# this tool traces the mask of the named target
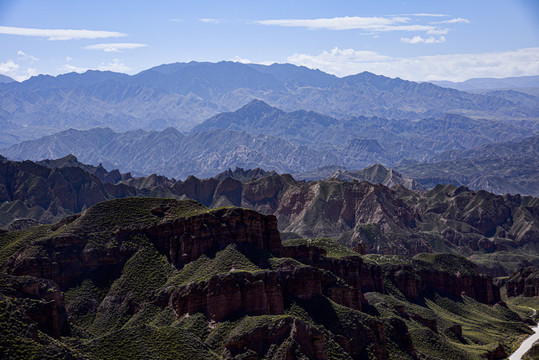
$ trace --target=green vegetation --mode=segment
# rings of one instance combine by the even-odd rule
[[[308,239],[292,239],[283,241],[283,246],[294,246],[305,245],[314,246],[322,249],[326,251],[326,256],[331,257],[339,258],[347,256],[358,256],[359,254],[348,247],[332,239],[326,238],[312,238]]]
[[[101,203],[58,225],[33,227],[25,230],[0,234],[0,259],[2,263],[19,252],[21,260],[36,261],[53,259],[54,251],[67,251],[50,244],[64,245],[65,239],[73,238],[85,244],[81,254],[73,255],[75,261],[79,261],[97,246],[112,253],[121,249],[129,255],[114,268],[93,269],[63,290],[72,334],[61,339],[52,339],[41,324],[38,328],[35,312],[47,303],[42,294],[36,295],[31,284],[40,283],[40,292],[54,291],[46,281],[28,276],[15,276],[0,272],[0,358],[29,359],[218,359],[229,355],[231,345],[244,344],[237,358],[259,357],[255,351],[246,345],[250,334],[279,334],[273,344],[263,344],[267,359],[280,359],[290,352],[299,358],[306,357],[295,333],[300,325],[321,338],[330,359],[373,358],[384,342],[390,359],[411,360],[405,349],[408,336],[402,324],[406,324],[415,348],[422,356],[437,359],[481,359],[501,343],[509,352],[529,330],[521,319],[529,316],[529,307],[539,308],[539,300],[519,297],[506,300],[509,308],[499,305],[487,306],[465,296],[446,297],[434,292],[413,302],[408,301],[389,279],[385,279],[386,294],[372,292],[364,294],[368,303],[359,311],[341,305],[326,296],[298,297],[283,292],[284,314],[248,316],[240,311],[228,315],[224,321],[214,322],[204,313],[176,314],[171,304],[174,292],[180,287],[205,281],[232,271],[257,273],[261,271],[310,267],[292,258],[279,258],[248,243],[235,243],[210,249],[197,259],[176,269],[168,259],[169,253],[160,248],[141,229],[146,226],[213,211],[193,201],[129,198]],[[421,254],[412,258],[384,255],[361,256],[368,267],[409,265],[416,270],[440,271],[464,275],[476,274],[476,265],[459,255]],[[282,242],[286,246],[310,245],[325,250],[329,258],[342,259],[331,263],[343,263],[346,256],[360,256],[342,244],[327,238],[292,239]],[[328,295],[329,283],[346,290],[350,285],[328,270],[310,271],[319,276],[323,294]],[[357,340],[360,353],[351,356],[344,350]],[[121,228],[124,232],[120,240],[116,234]]]

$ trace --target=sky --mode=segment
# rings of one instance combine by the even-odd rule
[[[90,70],[107,70],[131,74],[165,63],[200,61],[232,61],[268,64],[279,62],[305,66],[341,76],[345,76],[367,71],[382,75],[416,81],[448,80],[463,81],[471,78],[539,75],[539,0],[499,0],[389,1],[335,0],[329,1],[305,0],[204,0],[192,1],[54,0],[0,0],[0,73],[20,81],[39,74],[55,75]]]

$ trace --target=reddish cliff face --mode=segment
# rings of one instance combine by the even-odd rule
[[[275,217],[262,215],[254,211],[237,208],[227,208],[176,220],[162,222],[155,225],[116,229],[113,234],[115,246],[92,246],[84,236],[71,233],[58,234],[40,241],[39,245],[43,251],[34,254],[32,248],[23,249],[18,255],[11,258],[4,266],[9,273],[15,275],[29,275],[53,280],[64,289],[83,276],[87,276],[94,271],[106,271],[112,274],[119,272],[127,260],[136,250],[131,246],[123,246],[130,237],[142,234],[147,235],[158,247],[163,252],[167,254],[172,264],[180,268],[185,264],[195,260],[205,252],[219,250],[233,243],[245,243],[253,245],[279,256],[284,254]],[[152,210],[159,216],[168,210],[156,208]]]
[[[522,268],[514,272],[511,276],[506,282],[506,290],[507,296],[517,296],[522,295],[526,297],[539,296],[539,267],[530,267]]]
[[[322,294],[340,304],[361,311],[362,294],[360,289],[342,285],[337,277],[332,274],[310,266],[301,266],[294,262],[285,262],[273,270],[269,270],[253,273],[242,271],[233,271],[229,273],[216,275],[207,281],[195,282],[171,291],[168,303],[175,311],[178,316],[203,312],[211,320],[220,321],[231,315],[237,314],[256,315],[280,315],[284,313],[283,297],[290,296],[306,300]]]
[[[282,256],[283,250],[277,225],[277,219],[273,216],[266,216],[251,210],[236,208],[226,208],[207,213],[160,224],[139,230],[149,236],[159,247],[163,251],[167,253],[172,264],[180,269],[185,264],[195,260],[207,251],[222,249],[233,243],[247,243],[268,251],[276,256]],[[129,230],[124,234],[129,236]]]
[[[326,257],[326,251],[314,246],[301,245],[297,246],[289,246],[285,247],[285,256],[293,258],[305,264],[329,271],[347,282],[351,287],[360,289],[364,292],[374,291],[384,293],[384,287],[381,267],[373,263],[367,263],[359,256],[349,256],[341,258],[334,258]]]
[[[284,313],[283,298],[283,293],[277,273],[273,271],[264,271],[253,273],[242,271],[216,275],[207,281],[190,284],[173,291],[169,303],[175,311],[178,316],[200,312],[205,313],[210,320],[219,321],[234,313],[244,313],[248,315],[267,315],[272,314],[276,315]]]
[[[408,298],[415,299],[423,295],[428,291],[435,291],[443,293],[448,293],[457,296],[465,295],[483,303],[492,305],[501,301],[499,289],[493,282],[491,278],[480,274],[466,274],[462,275],[458,272],[454,273],[439,270],[434,268],[430,269],[418,269],[411,265],[394,265],[388,264],[384,266],[384,273],[401,292]]]

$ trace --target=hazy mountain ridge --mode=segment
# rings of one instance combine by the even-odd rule
[[[235,112],[220,114],[205,121],[186,135],[170,127],[161,131],[136,130],[118,134],[110,129],[98,128],[86,131],[70,130],[36,140],[23,142],[1,151],[6,156],[15,160],[57,158],[73,154],[83,162],[96,166],[101,163],[107,169],[117,168],[122,172],[132,172],[137,176],[155,173],[178,179],[193,175],[200,177],[211,177],[230,168],[260,168],[281,173],[308,173],[323,166],[340,166],[350,169],[360,169],[378,162],[390,167],[397,166],[397,170],[427,187],[450,183],[484,189],[498,193],[538,194],[533,178],[537,168],[536,146],[521,147],[513,151],[514,156],[501,158],[492,166],[474,149],[470,159],[462,157],[452,164],[441,166],[418,163],[405,166],[408,160],[439,162],[444,151],[448,154],[457,153],[481,144],[490,144],[495,147],[498,142],[512,140],[504,150],[496,149],[497,154],[509,152],[511,147],[518,147],[515,142],[535,134],[538,130],[487,120],[475,120],[459,115],[449,114],[436,118],[413,121],[363,117],[339,120],[312,112],[298,111],[288,113],[258,100],[254,100]]]
[[[279,138],[263,135],[252,135],[244,131],[215,130],[185,135],[174,129],[170,128],[159,132],[138,130],[124,133],[116,133],[109,129],[97,129],[85,131],[69,130],[37,140],[28,141],[14,146],[2,153],[13,160],[22,159],[40,160],[46,158],[56,158],[73,154],[84,163],[101,164],[106,168],[117,168],[121,171],[147,175],[154,173],[176,178],[184,178],[190,175],[207,177],[234,167],[254,168],[259,167],[269,170],[275,170],[281,173],[310,169],[324,163],[331,164],[338,161],[334,155],[317,151],[305,146],[297,146]]]
[[[232,62],[204,63],[191,62],[162,65],[131,76],[109,72],[89,71],[83,74],[71,73],[54,77],[41,75],[19,83],[0,84],[0,118],[25,129],[9,129],[9,135],[24,139],[35,138],[35,130],[47,134],[72,127],[83,129],[106,127],[124,131],[139,128],[158,130],[173,126],[183,131],[190,129],[202,121],[219,113],[238,109],[253,99],[259,99],[287,111],[314,111],[341,119],[357,116],[377,116],[399,119],[412,119],[441,116],[449,111],[475,117],[496,118],[526,118],[539,116],[538,110],[497,97],[472,94],[425,83],[417,83],[365,73],[339,78],[318,71],[286,64],[275,64],[270,66],[241,64]],[[5,136],[3,144],[13,144],[14,139]]]
[[[441,86],[453,88],[464,91],[478,89],[486,90],[487,89],[507,89],[530,88],[539,88],[539,76],[523,76],[521,77],[495,78],[473,78],[462,82],[440,81],[431,81],[431,83]]]
[[[438,184],[449,184],[464,185],[474,189],[481,189],[497,193],[525,194],[535,196],[539,196],[539,137],[535,136],[516,142],[506,142],[487,144],[466,150],[445,152],[432,158],[434,162],[406,164],[396,166],[397,170],[410,177],[427,187],[432,187]]]

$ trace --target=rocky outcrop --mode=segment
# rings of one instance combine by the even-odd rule
[[[168,221],[163,221],[153,225],[134,225],[130,227],[118,228],[113,231],[113,236],[117,245],[108,247],[92,245],[85,236],[66,232],[40,240],[39,246],[44,250],[37,254],[31,253],[32,249],[22,249],[18,256],[12,257],[4,266],[9,273],[15,275],[29,275],[42,278],[51,279],[64,289],[83,276],[89,276],[96,271],[105,271],[115,274],[119,272],[127,260],[137,249],[122,245],[134,235],[147,235],[169,259],[173,265],[180,268],[185,264],[196,259],[204,253],[217,251],[233,243],[253,245],[279,256],[283,251],[275,217],[262,215],[253,211],[237,208],[228,208]],[[152,209],[158,219],[171,209],[166,207]],[[85,221],[84,214],[78,221]]]
[[[535,266],[528,267],[519,269],[512,274],[505,282],[506,288],[506,293],[508,297],[517,296],[521,295],[527,297],[539,296],[539,267]]]
[[[210,320],[221,321],[231,314],[264,315],[272,314],[277,315],[284,314],[283,293],[277,273],[272,271],[263,271],[254,274],[242,271],[216,275],[207,281],[191,283],[172,292],[169,302],[177,316],[199,312],[205,313]]]
[[[263,357],[269,359],[295,359],[298,353],[306,356],[310,359],[318,359],[323,360],[328,359],[328,355],[325,340],[325,336],[317,328],[297,319],[291,317],[287,317],[268,324],[260,324],[246,332],[230,336],[225,342],[225,349],[224,354],[226,358],[240,358],[240,355],[252,350],[258,357]],[[241,328],[244,324],[242,323],[238,326]],[[243,321],[248,322],[249,318]]]
[[[374,291],[384,293],[382,270],[379,266],[373,263],[367,263],[359,256],[349,256],[341,258],[332,258],[326,257],[326,251],[318,247],[305,245],[297,246],[285,246],[285,255],[306,264],[329,271],[347,282],[351,287],[360,289],[364,292]]]
[[[411,261],[411,265],[401,264],[398,265],[388,264],[383,265],[385,275],[408,299],[416,299],[428,293],[433,291],[450,294],[454,296],[460,296],[465,295],[485,304],[493,305],[501,301],[499,288],[493,282],[491,278],[477,273],[471,273],[461,274],[458,270],[454,272],[440,270],[433,267],[425,269],[425,266],[419,266]]]
[[[185,264],[195,260],[204,253],[219,250],[233,243],[240,244],[247,243],[258,247],[278,256],[283,256],[283,250],[277,225],[277,219],[273,216],[266,216],[251,210],[236,208],[227,208],[213,211],[207,213],[160,224],[138,230],[148,235],[169,258],[173,265],[180,268]],[[121,237],[130,235],[132,230],[123,228]]]
[[[209,320],[220,321],[232,315],[280,315],[284,313],[283,299],[290,296],[304,300],[308,300],[316,296],[324,295],[340,304],[361,311],[362,295],[361,290],[344,285],[332,274],[310,266],[303,266],[291,261],[286,261],[274,271],[269,270],[253,273],[242,271],[232,271],[228,273],[216,275],[207,281],[194,282],[176,289],[169,289],[170,294],[160,296],[169,296],[168,304],[174,309],[177,316],[202,312],[206,315]]]
[[[27,316],[37,324],[39,329],[52,337],[59,338],[70,334],[70,330],[67,312],[65,306],[64,295],[53,281],[31,277],[18,277],[0,274],[0,280],[2,283],[1,293],[7,296],[18,299],[31,299],[27,306],[23,307]],[[34,338],[38,338],[37,333]]]

